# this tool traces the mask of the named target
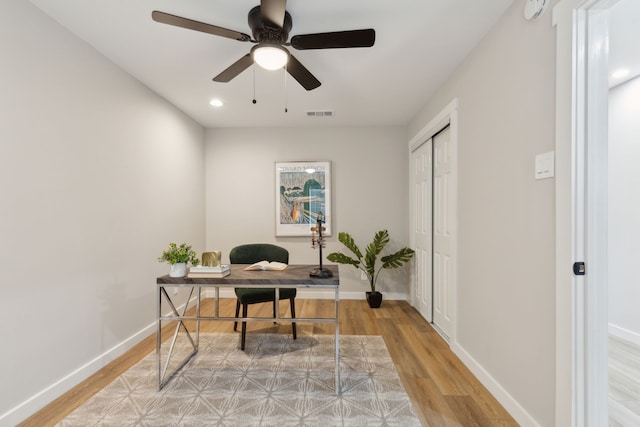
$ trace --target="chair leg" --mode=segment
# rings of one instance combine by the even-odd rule
[[[245,350],[246,332],[246,321],[242,321],[241,334],[241,350]],[[248,304],[243,304],[243,312],[242,317],[245,318],[247,317],[247,310]]]
[[[290,301],[291,316],[294,320],[296,316],[295,313],[295,298],[291,296]],[[294,341],[297,338],[296,323],[292,321],[292,331]]]
[[[235,317],[237,318],[239,317],[240,307],[240,301],[238,298],[237,300],[235,313]],[[234,321],[234,331],[237,331],[237,327],[238,323],[237,321],[238,320]]]

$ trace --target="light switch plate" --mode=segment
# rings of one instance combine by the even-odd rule
[[[536,156],[535,163],[535,178],[536,180],[554,177],[554,152],[553,151],[545,153]]]

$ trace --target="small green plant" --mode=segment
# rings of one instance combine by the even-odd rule
[[[405,247],[392,254],[381,257],[381,264],[376,265],[377,259],[384,248],[390,241],[389,235],[387,230],[381,230],[376,233],[372,242],[366,248],[364,256],[352,237],[346,232],[340,232],[337,239],[352,252],[355,258],[344,254],[340,252],[335,252],[328,255],[327,259],[332,262],[352,265],[365,273],[369,282],[371,288],[371,292],[376,292],[376,285],[377,279],[382,269],[390,269],[400,267],[413,258],[414,252],[411,248]]]
[[[166,262],[172,265],[178,263],[187,263],[191,262],[194,266],[199,264],[199,260],[196,252],[192,250],[191,246],[183,243],[179,246],[175,243],[171,242],[168,249],[162,252],[162,254],[157,260],[161,262]]]

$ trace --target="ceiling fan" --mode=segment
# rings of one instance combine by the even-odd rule
[[[243,33],[158,11],[152,11],[152,17],[154,21],[214,35],[256,44],[252,50],[212,79],[217,82],[229,82],[255,62],[267,69],[278,69],[286,65],[286,71],[307,90],[315,89],[321,85],[320,81],[292,55],[288,51],[285,46],[290,46],[298,50],[370,47],[374,45],[375,39],[375,29],[367,29],[297,35],[288,40],[292,24],[292,17],[286,10],[286,0],[261,0],[261,4],[251,9],[248,15],[248,23],[252,32],[253,38]],[[267,61],[274,61],[278,56],[280,62],[262,63],[265,56]]]

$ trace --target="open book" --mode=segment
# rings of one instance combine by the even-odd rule
[[[260,261],[249,266],[243,269],[246,270],[265,270],[263,271],[272,270],[283,270],[287,268],[287,264],[283,263],[277,262]]]

